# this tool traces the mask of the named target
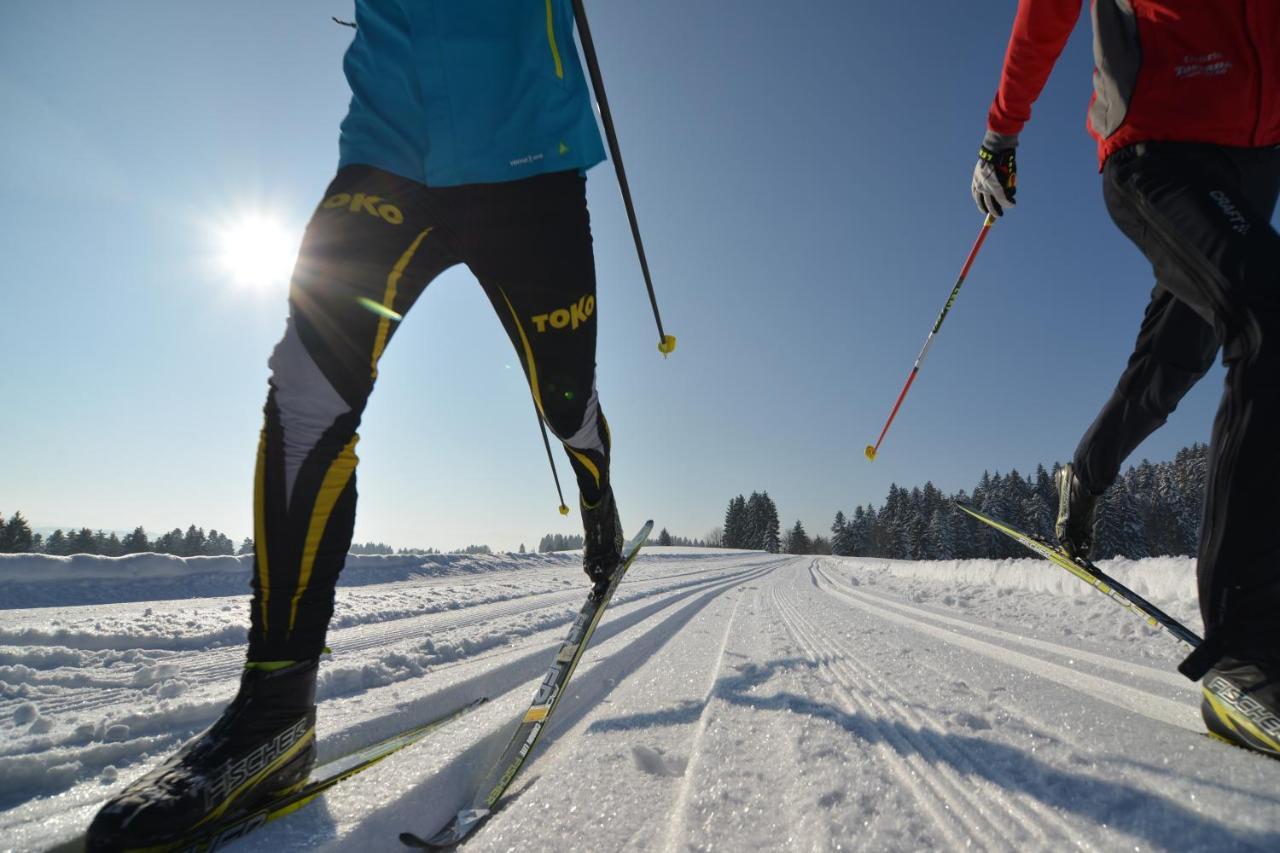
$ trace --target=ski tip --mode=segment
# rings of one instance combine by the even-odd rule
[[[876,457],[877,452],[874,446],[868,445],[864,451],[866,458],[870,461],[874,461]]]
[[[429,846],[425,840],[415,834],[408,832],[403,832],[398,836],[401,843],[408,847],[420,849],[429,849]]]

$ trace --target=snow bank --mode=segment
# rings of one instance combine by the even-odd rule
[[[898,577],[979,585],[1073,595],[1086,588],[1078,578],[1044,560],[1029,558],[994,560],[906,561],[859,558],[828,558],[835,562],[879,569]],[[1139,560],[1118,559],[1103,561],[1098,564],[1108,575],[1147,599],[1195,603],[1197,599],[1194,557],[1162,557]]]
[[[914,596],[917,589],[942,590],[963,603],[991,597],[1001,597],[1017,591],[1049,594],[1061,602],[1081,598],[1113,606],[1081,580],[1047,561],[1033,558],[992,560],[908,561],[864,558],[843,558],[825,557],[826,564],[837,567],[856,585],[859,581],[875,584],[894,578],[908,596]],[[1098,562],[1099,567],[1117,581],[1198,631],[1200,624],[1194,557],[1160,557],[1134,560],[1120,558]]]
[[[237,595],[248,593],[252,568],[252,556],[180,557],[164,554],[146,553],[117,557],[89,555],[57,556],[38,554],[0,554],[0,609],[79,605]],[[472,555],[448,554],[440,555],[348,555],[340,580],[339,586],[362,586],[433,577],[471,574],[528,567],[560,565],[577,558],[564,555]]]

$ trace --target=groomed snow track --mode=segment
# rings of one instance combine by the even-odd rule
[[[464,847],[468,850],[1244,850],[1280,850],[1280,764],[1206,739],[1198,723],[1196,687],[1173,673],[1180,650],[1090,590],[1042,591],[1024,578],[978,585],[926,564],[656,548],[635,564],[537,751],[493,818]],[[319,726],[323,755],[365,743],[476,695],[492,697],[487,706],[236,846],[241,850],[396,850],[400,830],[429,834],[449,819],[526,704],[585,589],[576,565],[564,563],[340,591],[340,623],[330,634],[335,657],[324,664]],[[243,616],[241,599],[149,603],[153,616],[167,606],[185,614],[204,647],[127,647],[128,632],[94,627],[94,615],[70,607],[44,613],[60,630],[33,631],[35,610],[0,612],[0,846],[38,850],[76,834],[102,799],[211,719],[234,688],[243,650],[227,633]],[[1043,563],[1017,561],[1012,574],[1054,571]],[[56,640],[83,637],[80,648]]]

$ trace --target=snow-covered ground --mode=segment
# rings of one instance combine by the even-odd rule
[[[1181,648],[1064,572],[1036,560],[921,563],[652,548],[632,567],[538,749],[496,814],[465,847],[469,850],[1205,850],[1280,850],[1280,763],[1214,742],[1200,734],[1197,688],[1175,673]],[[212,721],[234,691],[243,656],[248,568],[242,560],[41,560],[7,556],[0,564],[0,849],[40,850],[74,837],[100,802]],[[491,702],[234,847],[243,851],[397,850],[403,829],[427,835],[449,820],[525,706],[586,591],[576,555],[353,559],[344,575],[320,683],[319,736],[322,761],[482,695]],[[1161,559],[1106,564],[1117,578],[1199,631],[1191,560]]]

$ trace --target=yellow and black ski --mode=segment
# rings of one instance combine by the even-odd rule
[[[1142,597],[1110,577],[1090,561],[1073,557],[1057,547],[1037,537],[1022,532],[1004,522],[986,515],[957,500],[956,505],[967,514],[997,530],[1097,589],[1123,607],[1141,618],[1153,627],[1163,628],[1180,641],[1193,648],[1198,647],[1203,641],[1198,635]]]
[[[409,832],[400,834],[401,842],[410,847],[431,849],[450,848],[461,842],[489,816],[529,756],[552,715],[622,577],[635,559],[654,526],[651,519],[623,548],[623,560],[602,594],[589,596],[575,620],[567,637],[559,647],[550,668],[539,685],[531,706],[521,719],[503,753],[484,778],[473,803],[467,808],[460,810],[449,825],[426,839]]]

